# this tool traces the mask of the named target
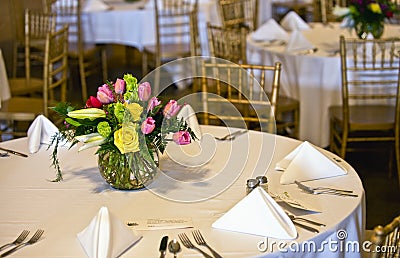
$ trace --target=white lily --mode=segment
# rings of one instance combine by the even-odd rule
[[[68,114],[67,115],[72,118],[83,119],[87,118],[91,120],[95,120],[94,119],[103,117],[104,119],[106,116],[106,114],[104,110],[96,108],[84,108],[86,109],[81,109],[68,112]]]
[[[76,136],[75,139],[84,144],[77,150],[80,151],[81,151],[89,148],[98,146],[104,143],[106,139],[106,138],[102,136],[98,133],[91,133],[91,134]]]

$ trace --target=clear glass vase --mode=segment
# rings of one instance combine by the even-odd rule
[[[366,39],[370,33],[375,39],[379,39],[382,35],[384,31],[384,21],[376,21],[370,22],[364,21],[360,21],[356,23],[354,27],[357,35],[360,39]]]
[[[131,190],[143,188],[149,184],[157,173],[158,163],[158,153],[156,149],[147,149],[132,153],[122,154],[118,151],[99,151],[98,156],[98,165],[100,173],[107,183],[109,183],[113,188],[121,190]]]

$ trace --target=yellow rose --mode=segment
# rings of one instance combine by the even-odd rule
[[[371,3],[369,6],[370,10],[375,13],[381,14],[382,12],[379,4],[377,3]]]
[[[126,103],[124,103],[126,107],[130,112],[132,115],[133,121],[137,121],[139,120],[141,115],[143,111],[143,107],[137,103],[133,103],[129,104],[125,102]]]
[[[139,146],[139,136],[137,130],[137,125],[136,125],[132,123],[129,123],[124,125],[123,124],[122,128],[114,132],[114,143],[120,151],[122,154],[131,152],[135,152],[139,151],[140,147]]]

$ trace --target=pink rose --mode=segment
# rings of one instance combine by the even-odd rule
[[[103,84],[102,86],[98,88],[97,97],[98,100],[103,104],[108,104],[113,102],[114,101],[114,97],[112,92],[109,88],[107,84]]]
[[[84,107],[89,108],[100,108],[102,107],[102,103],[96,98],[92,96],[91,95],[87,101],[86,102],[86,106]]]
[[[143,122],[141,126],[141,130],[143,134],[149,134],[154,130],[155,126],[155,120],[151,117],[147,117],[149,118],[146,118]]]
[[[126,88],[126,84],[124,80],[118,78],[115,83],[114,86],[115,91],[117,94],[121,94],[125,93]]]
[[[173,134],[173,140],[176,144],[181,145],[186,145],[190,143],[191,143],[191,139],[190,134],[186,131],[179,131]]]
[[[149,83],[147,82],[143,82],[145,83],[141,83],[138,87],[138,92],[139,98],[141,101],[145,101],[149,100],[151,93],[151,87]]]
[[[168,119],[176,115],[179,111],[181,107],[182,106],[178,104],[177,101],[173,100],[170,100],[164,108],[163,112],[165,117]]]
[[[161,104],[161,100],[160,102],[157,97],[152,97],[148,103],[147,109],[147,113],[148,112],[152,111],[155,107]]]

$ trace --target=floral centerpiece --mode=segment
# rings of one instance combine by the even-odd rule
[[[80,142],[82,143],[79,151],[92,147],[99,147],[97,151],[99,169],[101,174],[108,183],[115,188],[122,189],[135,189],[144,187],[146,183],[150,182],[156,173],[158,152],[163,153],[169,140],[181,145],[190,143],[192,139],[197,138],[185,121],[176,117],[182,106],[175,100],[170,100],[164,103],[156,97],[151,97],[151,85],[147,82],[138,84],[137,79],[130,74],[126,74],[122,79],[117,78],[115,82],[108,82],[98,88],[97,96],[90,96],[84,108],[78,109],[67,103],[60,103],[52,109],[64,118],[63,124],[58,133],[53,137],[51,145],[55,146],[53,152],[53,164],[57,172],[56,182],[62,180],[62,175],[57,153],[59,144],[66,139],[74,145]]]
[[[365,39],[370,32],[374,38],[379,38],[382,36],[384,29],[384,23],[386,19],[392,18],[395,13],[398,13],[395,3],[387,0],[350,0],[348,7],[342,7],[336,6],[334,9],[334,13],[335,15],[345,19],[344,21],[345,27],[354,28],[359,38]]]

